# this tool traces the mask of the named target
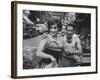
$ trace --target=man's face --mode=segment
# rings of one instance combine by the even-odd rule
[[[67,26],[67,34],[70,38],[73,34],[73,26]]]

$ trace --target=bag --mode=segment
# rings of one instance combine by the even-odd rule
[[[39,65],[40,59],[40,58],[36,56],[36,52],[37,48],[33,47],[35,48],[29,48],[31,47],[27,48],[24,48],[23,51],[23,67],[24,69],[28,69],[37,68],[38,63]]]
[[[75,59],[77,63],[77,64],[81,64],[82,62],[82,56],[80,55],[73,55],[73,59]]]

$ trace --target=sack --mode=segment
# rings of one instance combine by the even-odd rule
[[[28,47],[30,48],[24,48],[23,51],[23,67],[24,69],[28,69],[37,68],[38,63],[39,65],[40,59],[40,58],[36,56],[36,52],[37,48],[32,48]]]
[[[35,48],[24,48],[23,51],[23,58],[28,60],[31,61],[32,61],[34,56],[35,56],[36,50]]]

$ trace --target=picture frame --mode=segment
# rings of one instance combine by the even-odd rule
[[[49,3],[32,2],[18,1],[12,1],[11,4],[11,77],[14,78],[24,78],[45,77],[58,76],[73,75],[88,74],[92,74],[97,73],[97,51],[97,29],[97,6],[81,5],[67,4]],[[87,32],[87,35],[91,37],[89,37],[89,42],[86,43],[87,44],[90,42],[88,51],[86,48],[86,44],[85,47],[85,48],[82,47],[83,51],[82,59],[84,64],[80,65],[82,66],[74,67],[68,67],[46,68],[46,69],[33,66],[34,65],[35,65],[40,62],[40,58],[36,56],[36,51],[38,46],[37,45],[39,42],[40,38],[35,38],[41,35],[43,35],[44,31],[38,28],[35,31],[33,27],[31,27],[33,25],[38,26],[44,26],[42,22],[38,24],[38,21],[42,21],[42,20],[46,22],[45,20],[46,20],[52,15],[58,16],[63,22],[64,15],[65,16],[67,16],[67,18],[74,20],[78,26],[78,27],[80,26],[82,27],[78,28],[78,32],[79,36],[86,35]],[[30,15],[30,19],[26,19],[24,16],[24,13]],[[24,57],[32,61],[32,65],[29,61],[29,63],[24,61]],[[84,32],[83,33],[82,35],[79,35],[81,34],[80,30]],[[29,25],[25,26],[26,24],[23,23],[26,23],[28,22],[28,24]],[[85,56],[86,51],[90,54],[87,54]],[[69,17],[70,15],[74,17],[71,18]],[[23,28],[26,27],[28,26],[31,26],[27,28]],[[26,22],[24,22],[24,18],[25,18]],[[86,40],[87,38],[88,37],[83,38]],[[35,63],[36,59],[38,61]],[[83,43],[83,47],[84,45],[85,43]],[[34,56],[35,53],[35,58]],[[82,41],[84,42],[84,40]],[[34,57],[34,61],[33,59]],[[31,66],[29,65],[31,64]],[[39,66],[38,64],[37,66]]]

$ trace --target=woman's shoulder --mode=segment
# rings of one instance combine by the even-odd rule
[[[41,39],[46,39],[48,37],[48,33],[43,33],[41,37]]]
[[[51,39],[50,40],[50,35],[48,34],[43,34],[41,40],[42,42],[43,40],[46,44],[46,46],[50,43]]]

